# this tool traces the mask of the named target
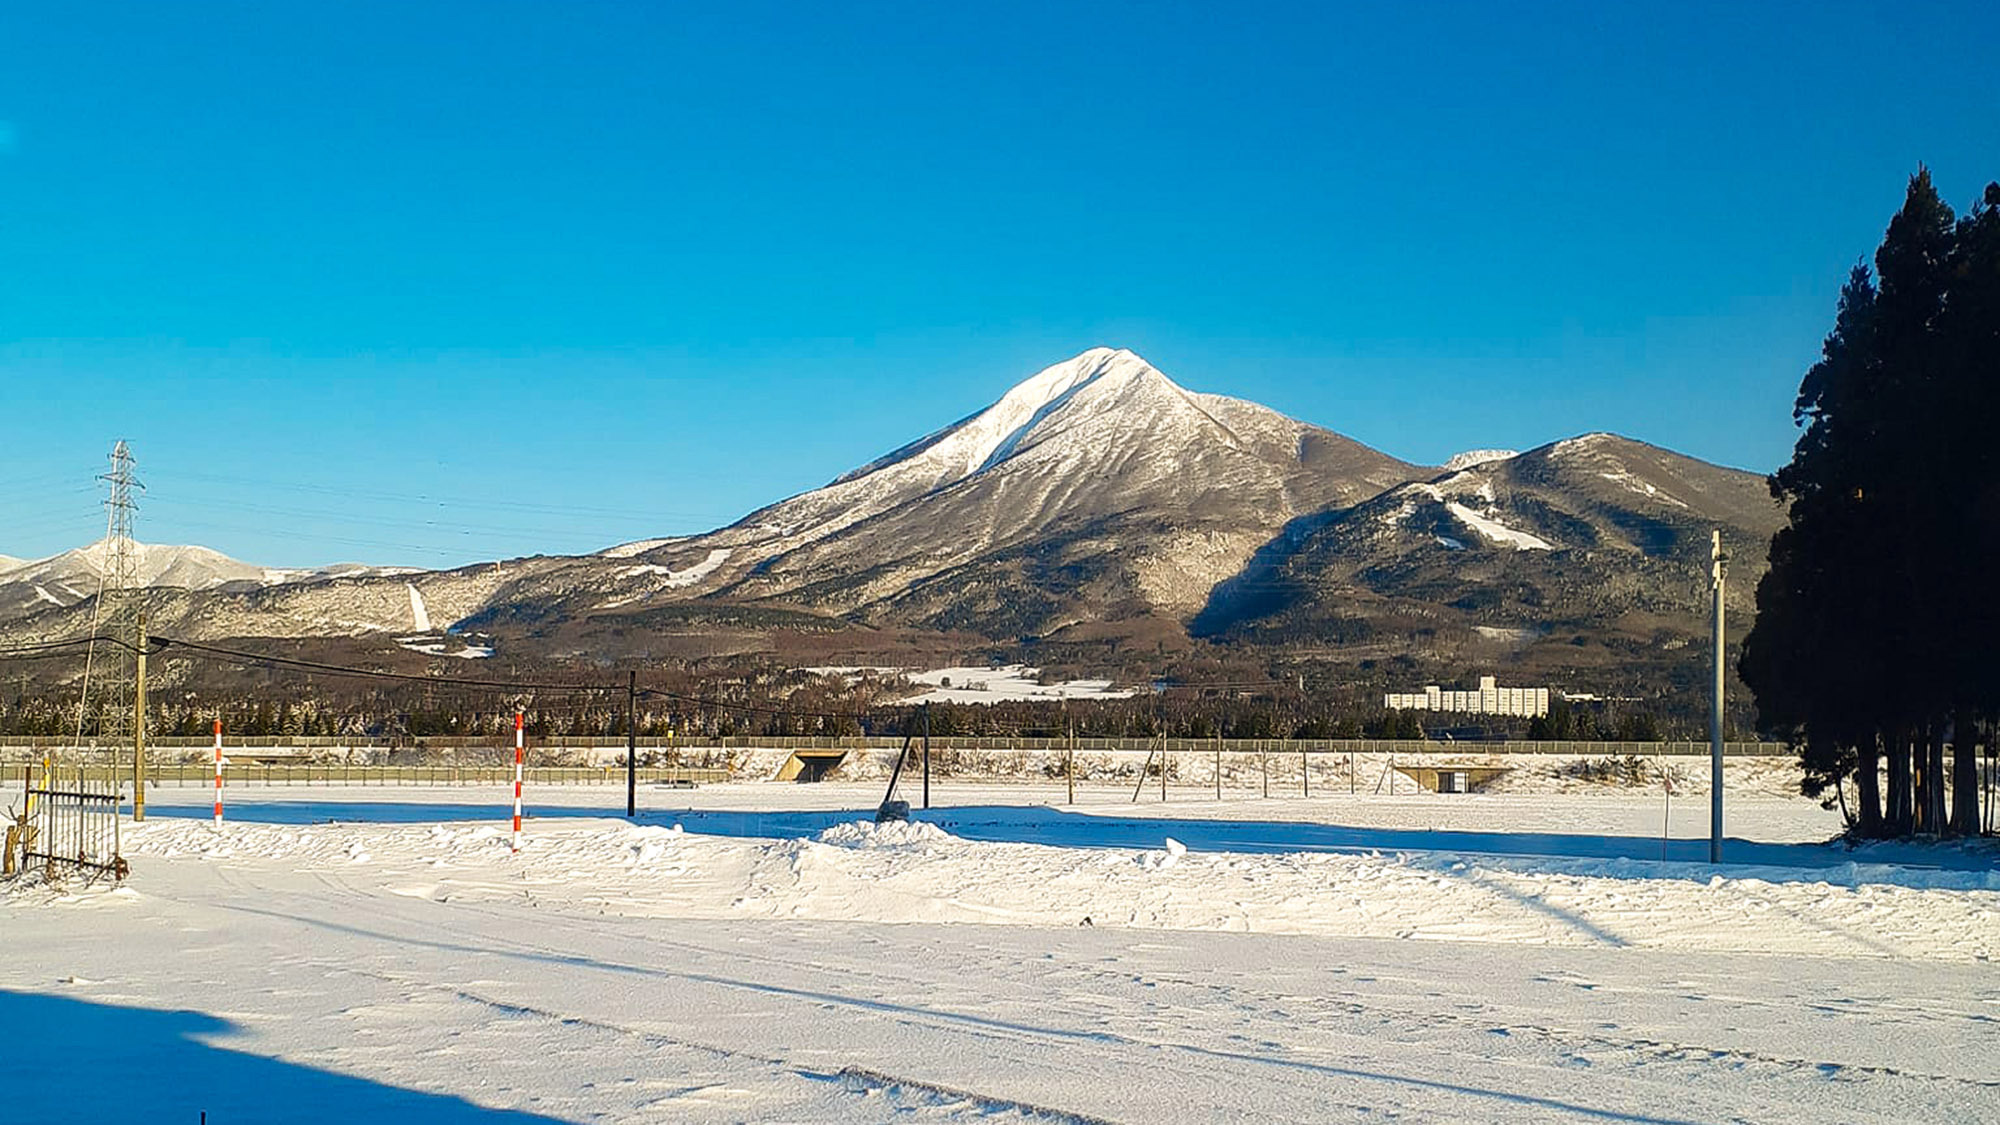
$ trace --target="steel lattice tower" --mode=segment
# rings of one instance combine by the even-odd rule
[[[103,544],[95,635],[117,638],[127,645],[137,646],[141,608],[138,549],[132,531],[137,504],[133,493],[144,489],[133,473],[134,460],[125,441],[119,440],[110,456],[111,470],[98,478],[108,483],[107,534]],[[132,735],[135,652],[120,645],[99,645],[97,682],[87,687],[101,701],[97,733],[103,741],[120,742]]]

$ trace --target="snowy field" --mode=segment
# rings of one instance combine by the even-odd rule
[[[12,1033],[0,1060],[0,1123],[139,1114],[162,1121],[614,1121],[1861,1121],[2000,1120],[2000,878],[1991,849],[1826,846],[1835,817],[1767,786],[1730,803],[1727,866],[1706,865],[1707,802],[1624,792],[1203,799],[1191,790],[1131,803],[1129,787],[1086,787],[1067,809],[1062,786],[938,785],[913,825],[868,825],[880,785],[751,785],[642,790],[639,823],[624,820],[622,786],[533,791],[522,852],[511,853],[500,788],[235,788],[222,832],[208,824],[207,790],[160,788],[124,842],[134,873],[122,888],[11,886],[0,906],[0,1019]]]

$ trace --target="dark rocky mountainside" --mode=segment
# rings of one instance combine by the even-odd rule
[[[1265,645],[1318,645],[1334,641],[1387,655],[1417,653],[1440,663],[1487,662],[1575,669],[1620,660],[1659,658],[1706,637],[1710,597],[1707,577],[1711,530],[1720,530],[1731,562],[1726,604],[1733,619],[1746,625],[1770,536],[1784,519],[1760,476],[1709,464],[1611,434],[1591,434],[1391,489],[1355,507],[1310,515],[1263,549],[1243,574],[1219,586],[1192,626],[1197,635]]]

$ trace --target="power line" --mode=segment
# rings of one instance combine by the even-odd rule
[[[149,655],[171,647],[258,664],[287,667],[333,675],[424,684],[428,686],[484,689],[504,691],[591,691],[612,694],[627,691],[627,685],[613,682],[547,683],[401,673],[379,669],[363,669],[323,662],[249,652],[175,638],[152,636]],[[843,719],[861,722],[877,712],[828,712],[765,706],[707,698],[658,688],[640,688],[639,696],[667,699],[720,710],[798,718]]]

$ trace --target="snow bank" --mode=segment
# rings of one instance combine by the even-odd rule
[[[817,838],[820,843],[853,848],[882,848],[920,846],[953,839],[949,834],[934,824],[918,821],[901,821],[878,823],[870,821],[854,821],[833,826],[820,833]]]
[[[134,873],[127,886],[143,895],[182,864],[226,867],[232,884],[309,888],[329,877],[394,896],[467,903],[514,901],[526,893],[543,909],[664,918],[766,918],[882,923],[937,922],[1070,927],[1089,917],[1095,926],[1523,944],[1754,952],[1952,962],[1988,962],[2000,953],[2000,871],[1928,870],[1884,863],[1863,851],[1819,868],[1650,861],[1624,856],[1547,856],[1453,851],[1451,834],[1380,833],[1378,850],[1248,852],[1211,846],[1200,823],[1120,820],[1022,808],[1018,818],[1042,817],[1057,830],[986,841],[962,835],[991,819],[992,810],[934,809],[915,822],[882,824],[798,813],[753,814],[770,836],[706,836],[694,810],[648,826],[575,814],[531,818],[518,856],[503,821],[399,824],[227,824],[219,834],[203,820],[158,818],[129,829],[126,849]],[[1063,832],[1088,840],[1100,828],[1148,839],[1140,846],[1067,846]],[[1308,848],[1327,825],[1291,825],[1299,846]],[[1411,850],[1412,839],[1438,841],[1436,850]],[[1265,824],[1277,842],[1288,826]]]

